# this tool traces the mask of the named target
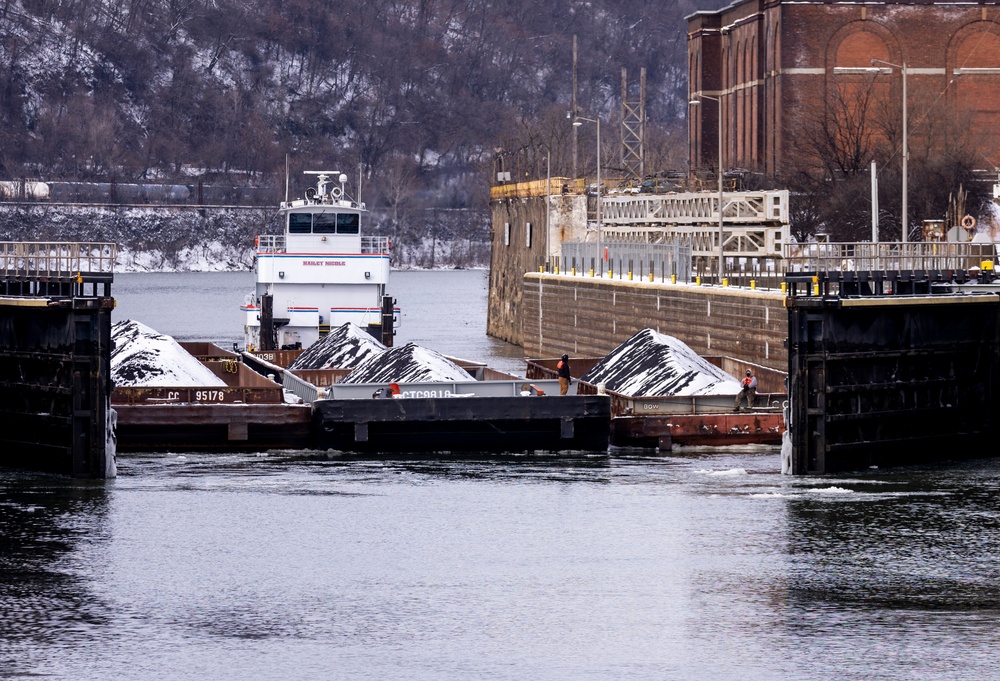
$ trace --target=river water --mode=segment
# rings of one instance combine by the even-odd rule
[[[305,453],[121,455],[117,480],[89,483],[0,470],[0,678],[119,679],[1000,679],[1000,462],[986,459],[824,478],[782,477],[776,451],[703,451],[660,456],[634,451],[587,457],[337,462]],[[393,285],[403,314],[396,342],[412,340],[447,354],[513,367],[520,350],[485,337],[485,272],[394,272]],[[117,318],[133,318],[182,340],[239,340],[239,302],[251,285],[250,274],[116,274]]]

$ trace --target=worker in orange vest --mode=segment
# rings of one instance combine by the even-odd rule
[[[560,385],[560,395],[566,395],[570,386],[571,376],[568,355],[564,354],[557,365],[557,374]]]
[[[749,411],[754,405],[758,382],[757,378],[753,375],[751,370],[748,369],[742,382],[740,392],[737,394],[735,402],[735,412],[740,412],[742,399],[743,401],[744,395],[747,399],[747,407]]]

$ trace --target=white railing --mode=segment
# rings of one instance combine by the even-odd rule
[[[258,235],[257,240],[257,253],[285,253],[287,249],[285,235]],[[390,252],[390,238],[383,236],[361,236],[360,254],[377,254]],[[323,235],[330,237],[336,238],[336,235]],[[349,236],[356,239],[355,235]]]
[[[113,243],[75,242],[0,242],[0,277],[7,279],[26,279],[71,280],[81,278],[86,281],[97,275],[112,275],[117,254],[117,245]]]
[[[884,242],[880,243],[862,242],[839,243],[787,244],[785,248],[785,271],[789,273],[802,272],[820,274],[852,272],[940,271],[967,270],[973,267],[980,267],[983,261],[995,262],[997,253],[994,243],[950,242]]]

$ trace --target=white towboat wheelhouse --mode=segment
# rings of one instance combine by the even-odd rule
[[[304,199],[281,202],[279,210],[282,235],[258,235],[256,247],[256,287],[253,294],[248,294],[241,309],[245,317],[245,346],[250,351],[306,348],[332,329],[350,322],[367,329],[386,345],[391,345],[394,317],[393,301],[386,293],[390,267],[390,243],[388,237],[362,235],[361,220],[365,205],[346,197],[345,190],[347,176],[337,171],[305,171],[317,177],[317,185],[306,190]]]

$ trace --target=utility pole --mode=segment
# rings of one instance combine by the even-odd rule
[[[574,33],[572,48],[572,98],[571,107],[572,117],[575,118],[578,112],[577,103],[577,59],[578,55],[577,44],[577,35]],[[572,176],[574,180],[578,178],[578,126],[573,126],[572,131]]]

